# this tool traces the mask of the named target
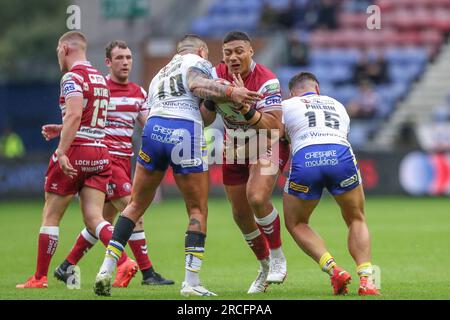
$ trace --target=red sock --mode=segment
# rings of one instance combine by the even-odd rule
[[[147,245],[145,237],[145,231],[137,231],[132,234],[128,243],[133,253],[140,270],[145,270],[151,268],[152,264],[148,256]]]
[[[260,230],[256,229],[255,231],[249,234],[245,234],[244,237],[245,239],[256,256],[258,260],[262,260],[268,258],[269,256],[269,247],[266,238],[261,234]]]
[[[103,221],[97,226],[96,231],[96,235],[104,245],[106,248],[108,245],[110,240],[111,240],[114,228],[111,224],[105,221]],[[128,257],[125,251],[123,251],[121,256],[119,260],[117,262],[117,266],[121,265],[122,263],[126,261]]]
[[[264,235],[268,242],[270,249],[276,249],[281,247],[280,223],[280,219],[278,213],[274,207],[273,210],[270,214],[263,218],[255,218],[257,224],[259,229]]]
[[[35,276],[36,280],[44,276],[47,276],[48,272],[49,265],[52,257],[57,247],[59,234],[59,227],[51,226],[50,227],[42,226],[40,230],[39,237],[37,265]]]
[[[69,262],[73,265],[77,265],[79,261],[88,250],[93,247],[98,240],[98,239],[88,232],[86,228],[81,231],[81,232],[78,237],[75,244],[74,245],[66,259]]]

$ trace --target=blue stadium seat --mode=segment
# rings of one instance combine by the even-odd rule
[[[194,21],[192,26],[191,29],[193,33],[200,35],[209,35],[210,33],[214,28],[211,28],[211,22],[207,19],[203,18],[199,18]]]
[[[364,147],[369,137],[374,131],[378,125],[378,123],[372,120],[368,121],[360,120],[352,120],[350,125],[349,140],[353,147],[358,148]]]
[[[338,86],[334,87],[333,97],[343,104],[346,105],[353,99],[357,96],[358,92],[358,90],[356,86],[352,85],[341,85],[343,86]]]
[[[412,47],[406,48],[394,48],[396,47],[387,49],[385,54],[386,58],[389,63],[406,64],[418,64],[423,65],[427,62],[428,56],[427,52],[425,48]]]
[[[390,64],[389,67],[388,71],[390,78],[393,82],[404,82],[409,83],[416,79],[421,73],[423,69],[423,66],[418,64],[409,64],[405,65],[399,64]]]
[[[335,89],[333,84],[329,82],[324,82],[319,80],[320,82],[320,92],[322,95],[331,96],[332,96],[333,92],[335,92]]]
[[[331,68],[330,68],[329,72],[326,77],[331,81],[334,82],[344,82],[348,81],[352,78],[353,74],[352,69],[350,66],[343,64],[336,64]]]
[[[284,9],[288,8],[290,4],[291,0],[279,0],[275,1],[271,0],[264,0],[264,2],[268,4],[273,8],[281,10]],[[263,2],[262,0],[259,1]]]
[[[334,49],[329,50],[329,55],[333,62],[339,64],[347,64],[351,65],[355,64],[358,60],[360,56],[360,51],[354,48],[346,49],[342,49],[336,48]]]

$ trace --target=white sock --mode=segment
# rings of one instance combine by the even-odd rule
[[[273,207],[273,210],[269,214],[262,218],[257,218],[259,217],[254,216],[254,218],[258,225],[262,226],[266,226],[271,224],[277,218],[278,214],[278,213],[275,207]]]
[[[268,258],[260,260],[259,259],[260,264],[263,269],[264,270],[268,270],[270,267],[270,259]]]
[[[186,269],[185,276],[185,280],[190,286],[194,287],[200,285],[199,273],[197,272],[193,272],[189,270]]]
[[[108,247],[106,249],[105,257],[102,265],[100,269],[100,273],[102,273],[106,272],[111,275],[115,272],[116,267],[117,263],[121,256],[124,250],[124,248],[118,241],[110,240]]]
[[[98,240],[99,239],[95,237],[86,229],[88,228],[84,228],[80,233],[83,238],[87,241],[93,245],[95,245]]]
[[[116,259],[108,255],[106,255],[104,259],[103,263],[100,269],[99,273],[106,273],[110,275],[111,275],[115,272],[117,261]]]
[[[280,247],[276,249],[270,249],[270,258],[284,258],[284,255],[281,247]]]

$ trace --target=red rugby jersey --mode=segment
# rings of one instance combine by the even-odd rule
[[[146,103],[147,93],[142,87],[132,82],[125,84],[116,83],[107,76],[107,85],[110,91],[111,96],[109,105],[105,130],[106,135],[104,141],[108,148],[111,154],[133,157],[132,140],[133,132],[139,113],[147,117],[148,109]]]
[[[81,121],[72,145],[92,145],[105,147],[102,141],[105,135],[104,129],[106,122],[107,109],[109,102],[109,91],[106,85],[106,81],[102,74],[87,61],[79,61],[74,64],[70,70],[62,77],[60,87],[60,107],[63,118],[66,112],[66,100],[71,97],[76,96],[83,96],[83,109]]]
[[[251,73],[243,79],[245,87],[249,90],[261,93],[264,95],[263,99],[256,103],[250,108],[256,108],[256,110],[263,112],[278,110],[282,110],[281,101],[281,89],[279,81],[274,73],[264,66],[256,63],[252,60],[251,69]],[[236,110],[236,115],[232,112],[228,112],[221,114],[227,129],[248,129],[248,124]],[[226,64],[222,62],[215,67],[213,71],[213,76],[215,77],[224,79],[232,83],[233,81],[233,77],[228,71]],[[222,110],[218,110],[219,114]]]

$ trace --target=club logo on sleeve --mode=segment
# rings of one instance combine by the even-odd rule
[[[281,104],[282,100],[281,95],[277,94],[278,95],[271,95],[265,98],[265,104],[268,106],[272,105],[276,105]]]
[[[304,185],[298,184],[292,181],[290,181],[289,184],[289,188],[295,191],[304,193],[308,193],[309,191],[309,187]]]
[[[359,179],[358,174],[356,174],[351,177],[340,182],[340,186],[343,188],[347,187],[357,182],[359,182]]]
[[[277,81],[276,83],[271,83],[267,85],[263,88],[262,93],[270,95],[271,94],[276,94],[280,92],[280,85]]]
[[[150,163],[152,159],[151,158],[150,156],[141,150],[139,152],[139,156],[144,162],[149,163]]]
[[[67,95],[69,93],[76,91],[75,81],[66,81],[63,85],[63,95]]]
[[[125,183],[124,183],[122,187],[125,192],[131,192],[131,184],[127,182]]]

